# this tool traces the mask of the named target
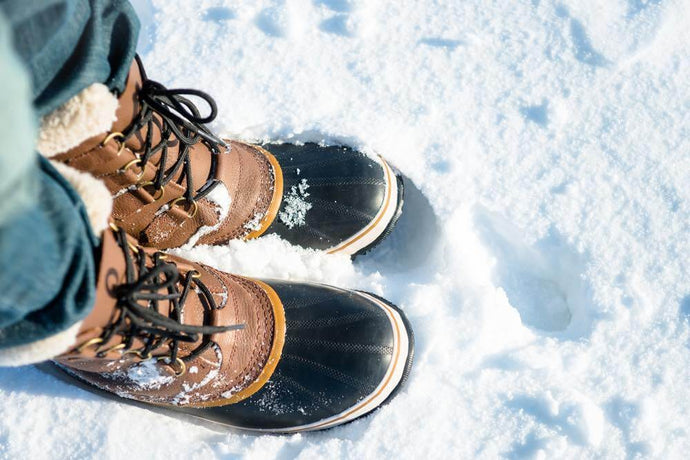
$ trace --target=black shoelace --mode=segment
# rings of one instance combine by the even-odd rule
[[[136,352],[141,358],[150,358],[152,352],[168,342],[170,350],[169,363],[173,364],[179,360],[188,361],[201,353],[211,345],[210,341],[205,341],[186,357],[178,358],[178,349],[180,342],[194,343],[199,340],[199,335],[205,336],[244,328],[243,324],[226,326],[194,325],[183,324],[181,320],[186,299],[193,285],[197,288],[195,292],[200,297],[205,308],[212,310],[217,308],[211,292],[197,277],[199,272],[190,271],[181,280],[177,266],[164,260],[165,255],[159,252],[149,257],[142,249],[129,246],[125,231],[119,228],[115,233],[118,244],[124,252],[126,264],[126,282],[117,286],[114,293],[117,298],[118,317],[110,323],[101,337],[106,344],[114,334],[122,335],[125,352],[131,348],[134,336],[143,339],[144,347]],[[158,312],[159,302],[169,302],[169,317]],[[153,262],[153,266],[147,267],[147,261]]]
[[[147,79],[140,57],[135,56],[141,72],[143,84],[137,94],[139,101],[140,109],[133,122],[123,133],[125,141],[146,126],[147,130],[143,153],[140,157],[140,167],[143,169],[153,156],[160,151],[159,167],[155,177],[151,184],[156,190],[160,190],[175,177],[182,167],[182,172],[177,180],[179,184],[186,180],[185,199],[190,202],[204,198],[219,182],[214,178],[217,165],[216,154],[220,153],[220,146],[228,147],[225,143],[211,132],[205,125],[217,117],[217,107],[213,98],[205,92],[192,89],[168,89],[160,83]],[[189,156],[190,147],[201,141],[212,151],[210,171],[206,183],[195,191],[192,176],[192,168]],[[174,164],[166,169],[168,154],[168,147],[173,137],[178,142],[178,157]],[[196,105],[184,95],[199,97],[209,105],[210,113],[202,117]],[[160,132],[160,141],[153,145],[153,132],[157,127]],[[153,115],[158,115],[160,122]]]

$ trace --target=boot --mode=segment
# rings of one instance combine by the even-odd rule
[[[313,284],[255,280],[229,274],[139,245],[121,229],[114,227],[104,233],[95,308],[82,324],[75,346],[55,360],[65,370],[81,380],[121,397],[169,408],[238,428],[276,432],[295,432],[329,428],[365,415],[391,398],[405,380],[411,367],[413,339],[410,327],[402,312],[388,302],[369,294]]]
[[[216,117],[216,106],[212,98],[203,92],[189,89],[170,90],[147,78],[139,58],[132,63],[126,88],[117,101],[116,119],[108,131],[96,135],[68,149],[49,153],[53,159],[102,179],[114,197],[113,216],[114,222],[144,245],[161,249],[200,244],[221,244],[236,238],[250,239],[274,232],[293,244],[334,253],[357,254],[366,251],[390,232],[400,214],[402,205],[402,179],[382,158],[371,158],[350,148],[324,147],[315,144],[258,146],[216,137],[205,125]],[[198,97],[209,105],[210,111],[205,117],[187,96]]]

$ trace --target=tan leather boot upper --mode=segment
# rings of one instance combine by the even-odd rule
[[[55,360],[82,379],[121,396],[157,404],[197,407],[228,404],[250,396],[264,385],[277,365],[285,338],[285,324],[283,308],[275,292],[264,283],[225,273],[169,255],[135,246],[133,239],[122,232],[107,231],[104,237],[95,308],[82,324],[76,346]]]
[[[187,243],[216,244],[240,237],[253,238],[264,232],[276,216],[282,195],[282,177],[280,167],[271,154],[260,147],[229,140],[226,145],[202,138],[207,132],[196,133],[177,122],[172,122],[150,108],[162,100],[170,106],[180,100],[180,96],[147,79],[136,59],[132,64],[125,91],[118,97],[119,107],[111,130],[86,140],[76,147],[53,158],[77,169],[88,172],[103,180],[114,197],[113,220],[144,245],[160,248],[178,247]],[[196,141],[183,142],[177,133],[188,139],[196,137]],[[194,112],[182,103],[182,107],[194,117]]]

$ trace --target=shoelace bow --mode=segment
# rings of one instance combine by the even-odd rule
[[[183,171],[178,180],[179,184],[186,179],[185,199],[190,202],[204,198],[219,182],[214,178],[217,165],[216,154],[220,153],[220,146],[227,147],[227,144],[216,136],[204,125],[214,120],[217,115],[217,107],[213,98],[203,91],[192,89],[169,89],[160,83],[147,79],[140,60],[137,56],[143,82],[138,94],[140,109],[134,121],[123,133],[125,141],[146,126],[147,130],[143,153],[140,157],[140,167],[144,168],[152,156],[160,152],[159,167],[152,184],[156,190],[160,190],[175,177],[181,167]],[[205,143],[212,153],[211,166],[206,183],[197,192],[193,185],[191,161],[189,157],[190,147],[199,142]],[[168,154],[168,145],[172,136],[178,140],[178,158],[172,166],[166,169]],[[211,110],[205,118],[194,103],[185,96],[195,96],[205,101]],[[153,132],[157,127],[160,132],[160,141],[153,145]],[[161,121],[159,126],[154,114],[158,115]]]
[[[126,282],[116,287],[117,307],[120,311],[119,317],[107,327],[102,336],[102,343],[107,343],[114,333],[123,336],[124,350],[130,350],[135,336],[143,339],[145,346],[136,353],[141,357],[150,357],[152,351],[168,343],[170,348],[169,363],[188,361],[201,353],[210,346],[211,342],[207,341],[184,358],[178,358],[178,349],[180,342],[196,342],[200,336],[242,329],[244,324],[226,326],[190,325],[181,322],[184,305],[193,283],[198,288],[197,293],[210,309],[216,309],[216,304],[210,291],[196,276],[198,272],[190,271],[181,280],[177,265],[162,260],[163,254],[159,252],[150,257],[142,249],[130,247],[124,230],[118,229],[116,233],[117,242],[124,252],[126,264]],[[169,317],[158,312],[159,302],[170,302]],[[147,260],[153,262],[152,267],[147,267]],[[178,291],[178,284],[182,284],[182,290]]]

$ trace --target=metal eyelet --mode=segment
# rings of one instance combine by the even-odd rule
[[[184,362],[178,357],[176,357],[174,362],[171,362],[170,357],[162,356],[164,357],[158,357],[158,361],[167,361],[165,364],[169,365],[174,371],[176,376],[180,376],[186,373],[186,366]],[[174,363],[178,365],[178,369],[177,370],[173,364]]]
[[[120,132],[113,132],[104,138],[105,139],[101,142],[101,146],[104,147],[107,143],[116,138],[119,138],[123,140],[125,136]],[[124,142],[119,141],[121,142],[118,142],[119,146],[119,149],[116,155],[117,156],[119,157],[124,150],[125,146]]]
[[[135,165],[141,165],[141,159],[138,157],[130,161],[121,168],[120,168],[119,172],[123,174],[126,173],[129,168]],[[141,172],[137,175],[136,179],[137,183],[145,174],[145,167],[146,166],[142,167]]]
[[[136,349],[138,350],[128,350],[123,353],[123,355],[132,354],[134,354],[138,357],[143,360],[147,360],[152,358],[152,356],[150,352],[145,355],[142,354],[142,350]]]
[[[128,245],[131,250],[136,254],[140,253],[139,252],[139,248],[136,245],[131,242],[128,241]]]
[[[201,273],[196,270],[192,270],[188,273],[190,273],[192,278],[195,279],[200,279],[202,275],[201,274]]]
[[[97,349],[96,352],[96,356],[99,357],[104,357],[109,353],[113,351],[122,349],[126,347],[127,346],[123,343],[119,343],[121,344],[118,344],[103,350]]]
[[[160,189],[156,189],[156,190],[153,196],[154,201],[158,201],[158,200],[162,199],[165,193],[165,186],[162,186]],[[139,187],[143,187],[155,185],[152,181],[146,181],[144,182],[138,183]]]
[[[194,218],[196,215],[198,211],[198,206],[197,202],[193,200],[189,200],[185,197],[180,197],[170,202],[170,207],[174,206],[178,203],[182,201],[186,201],[192,204],[192,212],[188,214],[189,218]]]
[[[140,249],[131,242],[129,241],[127,242],[129,247],[133,252],[138,254]],[[110,227],[113,231],[118,232],[120,231],[120,228],[112,221],[108,223]]]
[[[100,337],[95,337],[85,342],[78,346],[75,350],[75,352],[79,353],[89,346],[102,343],[103,339]]]
[[[127,346],[123,343],[121,343],[114,346],[108,348],[104,350],[99,351],[99,353],[106,354],[116,350],[119,350],[124,348]]]

